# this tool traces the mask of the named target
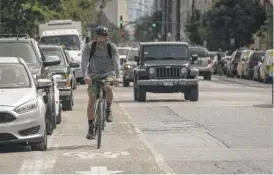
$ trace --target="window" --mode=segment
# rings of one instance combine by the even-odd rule
[[[189,59],[189,55],[187,46],[183,45],[152,45],[150,46],[144,46],[143,49],[143,57],[147,60],[163,59],[167,58],[180,59],[187,60]]]
[[[37,56],[31,44],[32,43],[26,42],[9,42],[11,43],[6,42],[2,42],[1,44],[0,42],[0,56],[3,57],[19,57],[23,59],[24,59],[25,62],[31,64],[37,64],[38,62]]]
[[[59,60],[61,61],[59,65],[65,65],[65,63],[66,65],[65,56],[60,48],[41,48],[42,51],[45,57],[52,56],[57,56],[61,59]]]
[[[64,45],[66,50],[80,50],[81,46],[80,40],[78,36],[76,35],[63,35],[61,36],[52,36],[42,37],[40,43],[43,44],[53,44]]]
[[[189,49],[190,51],[190,55],[198,55],[198,57],[208,57],[209,55],[208,56],[208,51],[206,49],[202,48],[191,48]]]
[[[0,66],[0,89],[14,88],[27,88],[31,87],[30,78],[25,68],[22,64],[13,64],[1,63]]]

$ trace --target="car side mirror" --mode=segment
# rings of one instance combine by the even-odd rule
[[[80,67],[80,65],[78,61],[70,61],[70,67],[75,68]]]
[[[61,60],[58,56],[48,56],[44,59],[46,60],[43,62],[45,66],[49,66],[58,65],[60,64]]]
[[[37,82],[37,89],[46,89],[51,87],[52,85],[52,81],[48,79],[38,79]]]
[[[191,60],[191,64],[195,64],[193,63],[198,60],[198,55],[192,55]]]

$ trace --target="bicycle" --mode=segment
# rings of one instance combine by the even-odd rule
[[[94,133],[96,137],[97,135],[97,146],[98,150],[101,146],[102,132],[102,129],[103,131],[105,126],[106,110],[106,102],[105,98],[104,83],[107,81],[99,80],[92,80],[92,83],[97,85],[99,89],[99,93],[97,94],[95,106],[95,124]]]
[[[219,62],[221,63],[218,63],[218,72],[220,76],[220,79],[224,73],[223,66],[223,62]]]

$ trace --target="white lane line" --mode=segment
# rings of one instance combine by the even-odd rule
[[[156,162],[160,169],[162,169],[165,173],[170,174],[175,174],[175,172],[173,170],[166,162],[163,155],[151,144],[147,141],[146,137],[142,132],[140,128],[134,123],[131,117],[124,107],[118,103],[116,104],[121,108],[122,112],[126,115],[130,122],[131,120],[134,129],[138,136],[140,141],[144,143],[146,146],[151,152]]]
[[[33,152],[29,153],[34,155],[32,156],[30,156],[25,159],[20,169],[18,174],[42,174],[45,172],[43,171],[51,172],[55,165],[56,161],[58,157],[57,154],[46,153],[48,152],[46,151],[44,152]],[[54,138],[48,138],[48,149],[54,145],[56,147],[60,146],[52,139]],[[61,113],[64,115],[61,117],[66,117],[67,119],[67,113]]]

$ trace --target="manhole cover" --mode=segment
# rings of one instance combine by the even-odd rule
[[[256,104],[258,105],[254,105],[254,107],[263,108],[273,108],[273,104]]]

